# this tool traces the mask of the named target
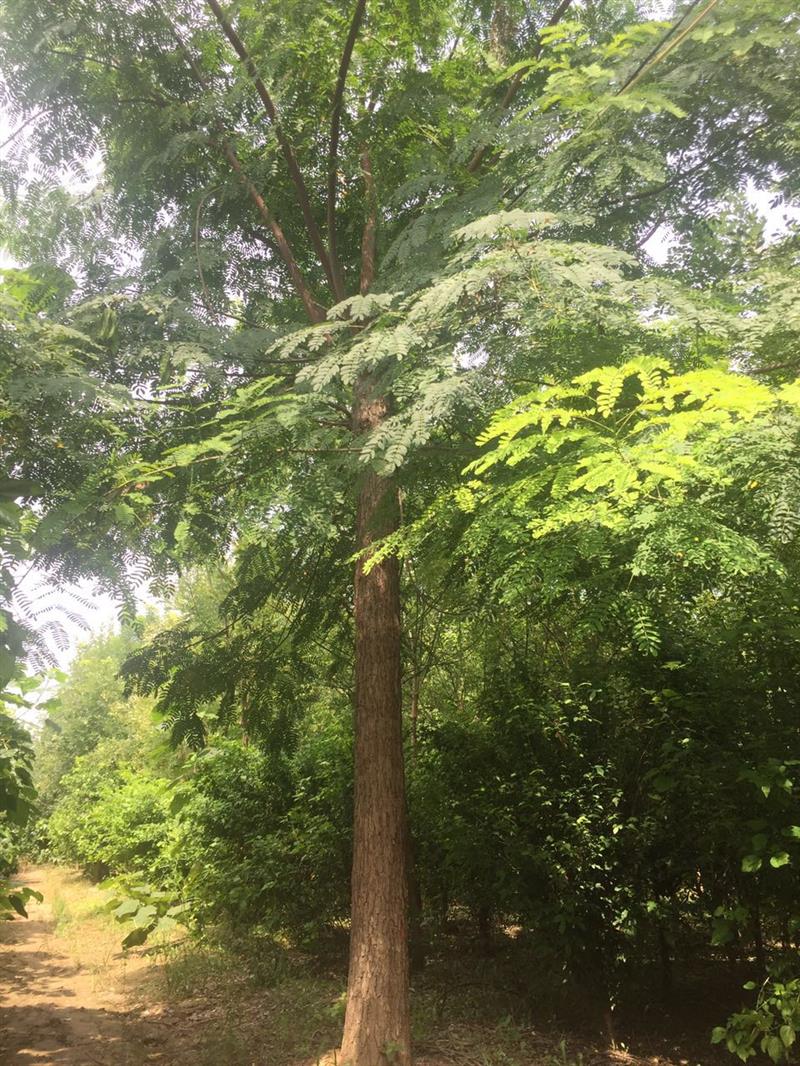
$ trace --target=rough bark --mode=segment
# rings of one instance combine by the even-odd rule
[[[396,558],[387,559],[367,571],[362,557],[356,567],[354,608],[356,640],[355,743],[355,791],[350,962],[347,1005],[340,1061],[342,1066],[411,1066],[407,905],[407,838],[402,731],[399,572]],[[358,548],[362,550],[397,526],[397,491],[391,480],[368,470],[360,487],[357,521]],[[358,435],[375,427],[386,415],[386,399],[372,395],[372,383],[367,377],[359,383],[354,411],[354,430]]]

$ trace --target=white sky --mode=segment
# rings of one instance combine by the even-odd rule
[[[59,641],[45,631],[44,635],[50,652],[61,670],[66,668],[73,659],[78,648],[98,634],[117,630],[121,602],[104,592],[94,580],[86,579],[79,582],[63,585],[56,583],[36,568],[20,567],[22,578],[18,585],[19,589],[31,602],[34,618],[44,624],[53,623],[59,626],[66,641],[66,646],[60,645]],[[137,592],[137,601],[141,609],[157,603],[143,585]]]
[[[746,188],[747,201],[758,211],[765,223],[764,236],[765,241],[768,245],[786,234],[791,225],[800,223],[800,207],[785,204],[775,207],[772,202],[774,197],[770,191],[757,188],[751,181]],[[658,228],[649,241],[643,245],[643,249],[657,264],[663,264],[667,259],[672,243],[669,227],[663,226]]]

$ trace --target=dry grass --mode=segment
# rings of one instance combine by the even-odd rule
[[[83,975],[90,975],[94,990],[126,996],[137,973],[148,968],[147,960],[139,955],[122,951],[120,927],[104,907],[109,895],[89,882],[75,869],[53,866],[36,867],[37,888],[44,894],[47,918],[43,946],[70,958]],[[29,871],[22,871],[19,879],[25,883],[30,883]]]

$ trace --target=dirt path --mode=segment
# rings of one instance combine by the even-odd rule
[[[316,1066],[320,1057],[294,1053],[298,1033],[303,1044],[305,1016],[317,1009],[316,986],[281,986],[281,991],[253,990],[241,973],[215,972],[214,959],[190,953],[172,963],[172,980],[182,978],[181,987],[170,989],[164,959],[145,955],[143,949],[121,952],[122,931],[104,910],[106,895],[73,870],[46,866],[24,869],[17,880],[43,893],[45,902],[28,905],[29,918],[0,923],[0,1066],[35,1064],[51,1066],[289,1066]],[[323,1038],[316,1029],[307,1037],[315,1047]]]
[[[253,956],[222,957],[178,944],[156,960],[139,949],[125,953],[120,950],[121,930],[104,911],[105,895],[75,872],[56,867],[34,867],[21,872],[19,880],[44,893],[44,903],[31,902],[28,919],[0,923],[0,1065],[97,1066],[325,1066],[333,1061],[328,1053],[339,1033],[340,975],[287,972],[279,981],[253,982]],[[677,1038],[672,1022],[643,1058],[571,1041],[568,1054],[556,1033],[548,1035],[473,1016],[463,1003],[457,1017],[430,1024],[417,1049],[416,1066],[690,1066],[717,1061],[709,1051],[707,1026],[701,1026],[697,1040]],[[697,1043],[699,1056],[679,1053],[679,1049]],[[442,988],[435,986],[429,1004],[441,998]]]
[[[137,968],[148,966],[144,960],[124,960],[118,950],[119,935],[98,912],[102,897],[70,872],[36,868],[24,871],[20,880],[46,894],[44,903],[31,902],[28,920],[5,922],[0,927],[0,1060],[4,1065],[36,1063],[63,1066],[138,1066],[143,1063],[166,1061],[157,1049],[161,1042],[158,1025],[131,1008],[131,982]]]

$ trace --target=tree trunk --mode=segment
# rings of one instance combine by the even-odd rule
[[[673,979],[672,960],[670,944],[663,918],[658,918],[658,942],[661,978],[662,996],[666,1002],[671,997],[673,990]]]
[[[763,934],[760,901],[757,895],[753,907],[753,937],[755,958],[760,974],[765,975],[767,968],[766,954]]]
[[[409,954],[410,972],[416,975],[424,970],[427,959],[427,950],[422,923],[423,907],[421,888],[415,856],[415,850],[410,825],[407,825],[406,859],[408,888]]]
[[[420,679],[419,674],[415,671],[412,678],[412,684],[410,710],[411,733],[412,749],[412,762],[416,759],[418,743],[419,695],[420,697]]]
[[[487,904],[483,904],[478,908],[477,917],[478,932],[481,952],[483,955],[488,956],[492,954],[492,908]]]
[[[366,573],[363,558],[356,564],[354,611],[356,648],[355,691],[355,792],[350,959],[347,1000],[340,1066],[411,1066],[406,855],[407,834],[402,730],[399,571],[396,558],[385,559]],[[397,493],[392,481],[371,471],[365,472],[358,499],[357,542],[360,550],[397,527]],[[372,395],[369,377],[359,382],[353,419],[356,433],[368,432],[386,416],[386,400]]]

